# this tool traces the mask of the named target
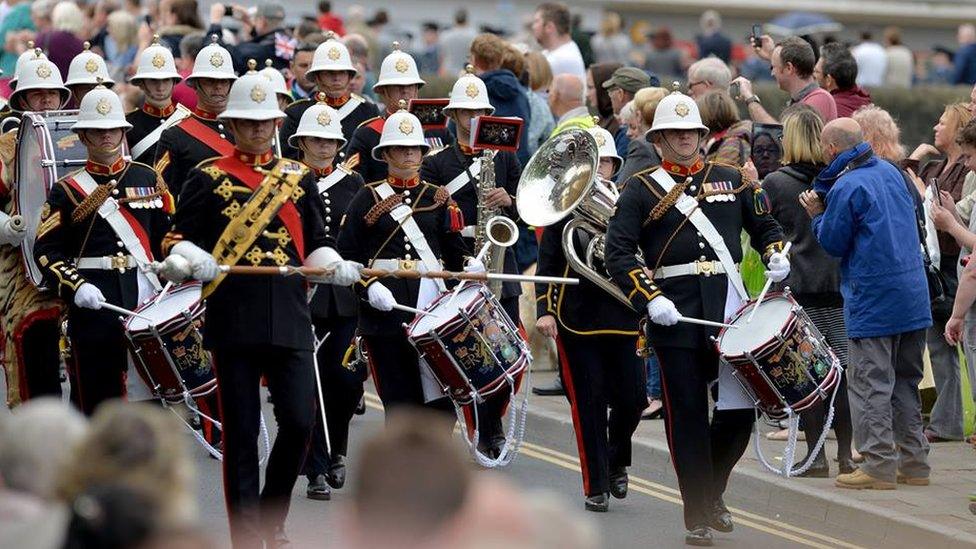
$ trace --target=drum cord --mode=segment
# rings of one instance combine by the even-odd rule
[[[171,406],[165,406],[172,411],[189,430],[194,437],[208,452],[213,457],[219,461],[223,462],[222,451],[210,444],[200,432],[187,422],[183,415],[179,413]],[[262,412],[259,417],[261,437],[264,451],[260,453],[259,466],[263,466],[269,458],[270,454],[270,441],[269,434],[263,414]],[[222,431],[222,424],[218,421],[201,412],[195,404],[190,405],[188,401],[187,403],[191,411],[201,417],[203,420],[211,422],[216,428]]]
[[[760,462],[769,471],[787,478],[801,475],[809,469],[820,453],[825,443],[834,418],[835,410],[834,404],[841,382],[839,377],[833,389],[823,429],[812,452],[808,455],[806,461],[798,469],[793,469],[797,439],[798,435],[799,415],[790,408],[785,409],[788,415],[788,440],[783,456],[783,464],[781,468],[777,468],[768,461],[762,451],[758,429],[755,430],[754,443],[755,451]],[[838,377],[843,374],[843,368],[835,356],[834,362]],[[761,412],[756,407],[756,426]]]
[[[517,393],[515,381],[511,375],[506,375],[506,381],[510,387],[510,400],[509,423],[504,447],[497,458],[493,459],[486,456],[478,449],[480,435],[479,428],[480,424],[477,406],[477,391],[471,392],[474,424],[474,433],[471,439],[465,436],[470,452],[477,463],[486,468],[494,468],[507,466],[517,455],[524,438],[527,415],[528,398],[531,388],[531,354],[524,378],[525,388],[523,396],[517,404],[513,402]],[[459,421],[463,426],[465,422],[462,408],[452,399]]]

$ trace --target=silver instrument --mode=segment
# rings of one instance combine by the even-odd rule
[[[523,172],[518,185],[516,204],[520,216],[527,224],[543,227],[554,224],[571,214],[575,216],[564,226],[561,239],[563,249],[570,267],[627,306],[631,307],[630,300],[609,277],[604,264],[605,236],[609,221],[614,212],[619,194],[614,184],[599,177],[597,170],[599,163],[599,148],[594,138],[588,131],[573,128],[560,133],[546,140],[532,157]],[[582,255],[577,251],[574,238],[577,229],[584,233],[585,248]]]
[[[505,255],[504,246],[497,244],[508,240],[508,235],[498,235],[502,238],[489,238],[488,222],[497,217],[495,208],[489,208],[484,204],[488,193],[496,187],[494,160],[497,151],[487,149],[482,153],[478,181],[478,192],[477,219],[474,231],[474,250],[484,250],[478,255],[489,272],[498,273],[503,272]],[[501,281],[491,281],[488,285],[492,293],[497,298],[501,296]],[[495,223],[495,231],[506,230],[508,225]],[[485,246],[486,240],[487,240],[496,246]],[[514,233],[514,238],[517,239],[517,227]]]

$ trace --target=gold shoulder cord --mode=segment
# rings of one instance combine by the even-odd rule
[[[279,209],[290,199],[305,173],[300,171],[283,175],[282,166],[288,162],[279,162],[265,177],[237,215],[231,219],[221,234],[212,253],[219,265],[235,265],[262,233],[278,213]],[[223,280],[227,273],[220,273],[216,278],[208,283],[203,289],[202,294],[204,298],[210,295]]]

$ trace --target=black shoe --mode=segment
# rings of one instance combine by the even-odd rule
[[[609,509],[609,495],[606,493],[602,493],[591,496],[586,496],[584,504],[586,510],[594,512],[607,512]]]
[[[322,474],[318,474],[313,477],[309,476],[309,483],[307,489],[306,494],[309,499],[326,501],[331,499],[331,490],[326,480],[326,476]]]
[[[548,386],[536,387],[532,387],[532,393],[539,396],[561,396],[566,394],[563,384],[560,378],[557,377],[552,384]]]
[[[267,539],[265,545],[267,549],[287,549],[293,547],[285,532],[283,526],[279,526],[274,529],[273,534]]]
[[[707,526],[699,525],[687,531],[685,537],[685,544],[693,546],[712,546],[713,542],[712,535]]]
[[[824,452],[822,450],[820,454],[806,471],[796,476],[807,478],[828,478],[830,474],[829,465]],[[805,463],[809,456],[806,456],[797,463],[801,464]]]
[[[361,398],[354,411],[355,416],[356,415],[364,415],[366,411],[366,407],[364,397],[361,397]]]
[[[625,466],[612,469],[609,475],[610,494],[617,499],[623,499],[627,496],[628,490],[628,476]]]
[[[334,489],[341,489],[344,485],[346,477],[346,471],[345,456],[337,455],[333,460],[329,468],[329,472],[326,476],[326,480],[329,486]]]
[[[723,500],[720,496],[713,505],[712,518],[708,526],[713,529],[720,532],[727,533],[734,531],[734,525],[731,514],[725,505]],[[711,539],[709,533],[709,540]]]

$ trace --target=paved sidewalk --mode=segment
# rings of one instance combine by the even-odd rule
[[[927,487],[898,486],[897,490],[888,491],[840,489],[834,486],[836,445],[833,440],[827,440],[827,454],[831,459],[831,479],[783,478],[766,471],[759,462],[751,445],[735,469],[726,501],[729,506],[746,505],[751,509],[787,521],[794,517],[817,521],[846,539],[862,540],[866,546],[905,547],[935,549],[976,546],[976,518],[969,510],[968,494],[976,490],[976,451],[963,442],[934,444],[929,454],[932,468],[931,485]],[[654,461],[660,463],[662,477],[673,478],[662,420],[642,421],[635,436],[635,442],[656,451]],[[530,412],[570,423],[570,411],[565,397],[541,397],[533,395],[530,399]],[[782,455],[786,443],[769,441],[762,437],[761,442],[766,458],[771,461]],[[532,385],[546,385],[552,381],[553,372],[533,372]],[[805,442],[799,441],[797,460],[806,454]],[[772,431],[772,427],[760,424],[760,433]]]

